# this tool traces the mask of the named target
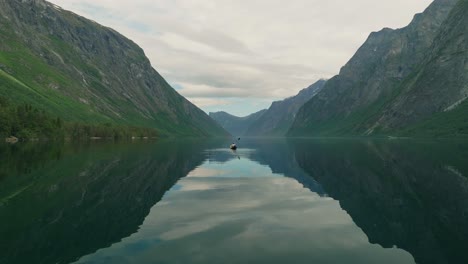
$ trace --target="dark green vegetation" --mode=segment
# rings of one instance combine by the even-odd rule
[[[206,114],[177,93],[152,67],[141,48],[134,43],[118,33],[70,12],[58,8],[43,0],[33,1],[0,0],[0,95],[8,98],[18,106],[25,104],[68,122],[76,122],[96,125],[108,123],[119,126],[155,128],[159,135],[184,136],[219,136],[228,134],[209,118]]]
[[[46,113],[35,108],[30,105],[13,106],[4,98],[0,97],[0,138],[6,138],[4,137],[14,136],[21,139],[30,138],[63,138],[63,121],[59,118],[53,119]]]
[[[88,124],[73,122],[64,122],[61,118],[52,116],[43,110],[39,110],[27,104],[16,106],[3,97],[0,97],[0,138],[6,138],[12,136],[21,140],[42,139],[47,139],[62,140],[67,138],[72,139],[88,139],[94,137],[100,138],[123,139],[129,139],[135,137],[141,138],[142,137],[153,138],[157,136],[156,130],[151,128],[132,127],[108,123],[100,124]]]
[[[365,43],[342,69],[338,75],[329,80],[322,90],[301,108],[293,125],[288,134],[292,136],[339,136],[350,135],[354,136],[373,135],[424,136],[433,137],[468,136],[468,115],[466,103],[468,96],[468,0],[435,0],[424,13],[416,15],[412,22],[406,27],[398,30],[387,29],[371,34]]]
[[[250,136],[285,136],[295,119],[297,113],[302,106],[319,92],[324,86],[327,80],[320,80],[307,88],[303,89],[296,95],[285,100],[273,102],[269,109],[255,122],[248,128],[246,134]]]
[[[468,253],[466,249],[468,242],[468,162],[468,142],[444,140],[439,141],[385,140],[375,141],[359,140],[293,140],[297,162],[307,173],[321,184],[328,195],[339,201],[341,206],[352,217],[354,221],[367,235],[371,243],[377,243],[386,248],[398,247],[410,252],[418,263],[427,264],[468,263]]]
[[[10,145],[0,144],[0,242],[0,263],[72,263],[80,257],[115,243],[137,231],[153,205],[160,200],[166,191],[175,184],[178,179],[184,176],[203,161],[200,146],[191,141],[183,142],[160,142],[153,144],[139,143],[114,145],[103,142],[90,144],[71,145],[49,144],[23,144]]]
[[[397,134],[403,136],[414,135],[424,137],[445,137],[449,136],[460,137],[468,137],[468,101],[464,101],[458,106],[454,109],[450,111],[437,113],[425,120],[407,128],[403,129]]]
[[[247,130],[252,124],[256,123],[261,116],[266,112],[266,110],[262,110],[258,112],[245,117],[240,117],[234,116],[228,113],[224,112],[209,113],[209,116],[213,119],[233,136],[237,137],[238,136],[244,136]]]

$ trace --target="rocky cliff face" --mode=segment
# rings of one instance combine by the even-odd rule
[[[440,30],[419,69],[415,71],[402,87],[399,96],[388,106],[374,125],[374,127],[385,131],[404,128],[410,125],[403,134],[445,135],[468,134],[467,121],[463,116],[467,117],[468,111],[468,66],[468,1],[462,0],[454,8],[448,19],[444,22]]]
[[[238,136],[244,136],[247,130],[252,124],[256,123],[261,116],[267,111],[262,109],[261,111],[257,112],[245,117],[237,117],[225,112],[221,112],[209,113],[209,116],[213,119],[232,135],[237,137]]]
[[[112,122],[129,125],[145,126],[157,128],[162,134],[191,135],[222,135],[226,132],[214,122],[203,112],[177,93],[152,67],[141,48],[131,41],[113,30],[100,25],[42,0],[0,0],[0,77],[2,81],[0,88],[0,94],[19,102],[31,103],[68,120],[90,122]]]
[[[371,34],[368,39],[347,64],[341,69],[340,74],[329,80],[322,91],[302,107],[289,133],[291,135],[359,135],[385,133],[390,133],[412,125],[462,100],[465,95],[462,83],[465,77],[458,77],[466,74],[466,66],[454,62],[446,63],[457,57],[459,62],[466,60],[466,53],[461,52],[466,48],[466,20],[462,16],[467,12],[462,10],[467,0],[462,0],[456,8],[457,0],[436,0],[421,14],[416,15],[413,20],[407,27],[397,30],[387,29]],[[446,69],[452,72],[450,76],[429,74],[442,65]],[[444,49],[445,54],[440,54],[439,49]],[[452,9],[458,11],[451,14]],[[458,23],[450,22],[457,19]],[[447,38],[451,33],[453,37]],[[423,76],[424,71],[428,74]]]
[[[246,133],[247,135],[252,136],[268,135],[273,136],[284,136],[292,125],[297,113],[302,106],[319,92],[324,86],[327,80],[320,80],[307,88],[303,89],[295,96],[285,99],[285,100],[273,102],[269,109],[254,123],[249,127]]]

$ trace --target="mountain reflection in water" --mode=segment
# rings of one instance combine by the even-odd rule
[[[229,141],[160,141],[153,143],[69,145],[30,145],[0,146],[3,159],[0,164],[0,263],[163,263],[415,263],[468,263],[468,163],[468,144],[457,142],[434,142],[347,140],[288,140],[282,139],[260,140],[242,140],[236,153],[228,149]]]

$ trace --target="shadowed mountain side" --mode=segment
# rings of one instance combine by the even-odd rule
[[[296,95],[283,100],[273,102],[269,109],[259,117],[257,121],[251,124],[246,132],[246,135],[251,136],[285,136],[293,123],[297,113],[302,106],[319,92],[324,87],[326,80],[322,79],[302,90]]]
[[[408,85],[397,100],[383,113],[375,128],[382,129],[400,128],[407,124],[416,124],[404,130],[402,134],[411,135],[434,136],[468,136],[468,16],[468,0],[461,0],[441,27],[439,34],[436,38],[429,54],[425,61],[425,65],[411,78]]]
[[[174,142],[161,142],[153,144],[105,145],[70,154],[65,154],[56,161],[45,163],[29,173],[5,176],[1,179],[0,196],[0,245],[2,249],[0,263],[68,263],[76,260],[84,255],[92,253],[101,248],[107,247],[137,231],[153,205],[161,199],[165,192],[173,186],[179,178],[183,177],[201,163],[205,158],[198,145],[192,142],[185,142],[178,144]]]
[[[296,141],[296,155],[300,166],[320,183],[329,195],[340,202],[341,207],[349,213],[357,225],[363,229],[372,243],[377,243],[387,248],[395,246],[406,250],[414,256],[417,262],[422,264],[429,263],[468,263],[468,253],[465,248],[468,243],[468,165],[468,150],[466,142],[459,144],[455,142],[417,143],[405,142],[355,142],[343,140],[343,141],[312,142]]]
[[[350,60],[341,70],[339,74],[328,81],[323,89],[300,109],[288,135],[295,136],[385,135],[394,134],[447,110],[451,120],[450,129],[445,129],[447,124],[439,121],[434,122],[419,130],[425,130],[430,136],[466,134],[466,106],[462,112],[450,112],[466,99],[468,94],[466,85],[467,75],[466,65],[467,53],[467,25],[466,14],[468,10],[467,0],[435,0],[423,13],[417,14],[408,26],[395,30],[386,28],[378,32],[373,32]],[[418,134],[422,131],[412,131],[411,135]]]

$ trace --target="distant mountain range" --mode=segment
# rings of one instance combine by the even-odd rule
[[[222,111],[220,112],[212,112],[208,115],[215,120],[219,124],[233,136],[244,136],[251,125],[257,122],[260,117],[267,111],[262,109],[261,111],[257,112],[245,117],[238,117]]]
[[[315,96],[325,85],[326,81],[322,79],[302,90],[296,95],[281,101],[273,102],[269,109],[254,123],[247,130],[246,134],[250,136],[285,136],[295,119],[297,113],[304,103],[305,103]]]
[[[16,104],[27,104],[68,121],[88,123],[110,123],[123,125],[155,128],[161,135],[184,136],[223,136],[228,134],[205,113],[176,92],[151,65],[141,48],[117,32],[42,0],[0,0],[0,96],[5,97]]]
[[[364,44],[347,64],[341,69],[340,74],[329,80],[323,89],[300,109],[288,135],[295,136],[386,135],[422,136],[453,136],[468,135],[468,66],[468,0],[436,0],[421,14],[416,15],[411,23],[405,28],[394,30],[386,28],[379,32],[372,33]]]
[[[371,33],[369,37],[347,64],[342,68],[339,74],[327,81],[319,81],[296,96],[273,104],[258,120],[249,127],[245,134],[255,136],[350,136],[394,136],[437,137],[468,136],[468,39],[468,0],[435,0],[423,13],[417,14],[408,26],[397,30],[386,28],[378,32]]]
[[[318,93],[323,87],[327,80],[320,80],[299,92],[296,96],[290,97],[284,100],[273,102],[269,109],[260,111],[245,117],[240,117],[234,116],[225,112],[210,113],[210,117],[211,117],[234,136],[285,136],[294,120],[295,116],[302,105]]]

